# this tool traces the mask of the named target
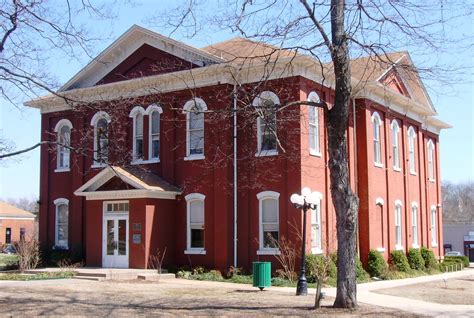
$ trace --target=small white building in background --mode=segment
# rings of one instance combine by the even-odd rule
[[[444,247],[445,253],[449,251],[459,251],[464,255],[469,257],[470,262],[474,262],[474,223],[462,224],[451,224],[443,223],[443,227]]]

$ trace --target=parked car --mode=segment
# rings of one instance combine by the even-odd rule
[[[462,256],[463,254],[461,252],[457,251],[450,251],[446,253],[445,256]]]
[[[17,252],[15,247],[13,246],[15,245],[10,244],[8,245],[7,245],[3,248],[2,253],[7,254],[16,254]]]

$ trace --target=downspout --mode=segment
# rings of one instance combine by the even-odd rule
[[[233,233],[234,237],[233,242],[234,240],[234,245],[233,266],[237,268],[237,227],[238,229],[237,220],[237,161],[237,87],[234,83],[233,96],[233,201],[234,223],[234,229]]]
[[[356,195],[358,196],[358,162],[357,141],[357,135],[356,131],[357,126],[356,121],[356,111],[355,98],[352,99],[353,122],[353,133],[354,155],[354,174],[355,188],[354,190]],[[359,229],[359,214],[357,217],[356,238],[357,253],[360,258],[360,250]]]

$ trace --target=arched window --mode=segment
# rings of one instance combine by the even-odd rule
[[[257,194],[257,198],[259,201],[259,249],[256,253],[260,255],[265,254],[274,254],[278,252],[277,244],[279,239],[279,193],[272,191],[264,191]]]
[[[434,181],[435,177],[434,176],[434,144],[432,140],[430,139],[427,144],[427,148],[428,164],[428,175],[429,181]]]
[[[381,141],[380,126],[382,125],[382,121],[379,114],[376,112],[374,112],[371,119],[373,127],[373,136],[374,158],[374,163],[375,165],[380,167],[382,166],[381,145]]]
[[[108,161],[108,126],[111,120],[109,115],[105,112],[99,111],[92,117],[91,124],[94,128],[94,156],[93,154],[94,161],[93,166],[98,167],[104,166]]]
[[[415,130],[411,125],[408,130],[408,137],[409,157],[409,165],[410,173],[412,174],[416,174],[415,154],[415,144],[416,134]]]
[[[309,144],[310,154],[320,156],[321,154],[320,149],[320,145],[319,116],[319,108],[314,106],[309,106]],[[308,97],[308,101],[319,103],[320,99],[316,92],[311,92]]]
[[[380,197],[379,197],[375,199],[376,207],[376,217],[378,218],[377,223],[379,224],[380,228],[380,247],[377,248],[378,251],[383,252],[385,251],[385,232],[386,230],[384,224],[384,208],[383,210],[384,203],[384,199]]]
[[[68,240],[69,218],[69,200],[62,198],[54,200],[55,208],[55,246],[64,248],[68,248]]]
[[[187,204],[187,248],[184,254],[206,254],[205,247],[205,210],[204,205],[205,195],[198,193],[192,193],[185,197]]]
[[[71,136],[72,124],[69,120],[65,119],[61,119],[55,126],[55,131],[57,134],[57,167],[56,172],[66,171],[70,171],[70,156]]]
[[[133,144],[132,148],[133,154],[133,162],[140,162],[143,160],[144,150],[143,122],[145,111],[142,106],[136,106],[130,111],[129,117],[133,119]]]
[[[321,207],[322,193],[317,192],[319,201],[316,202],[316,208],[313,210],[311,210],[311,248],[312,254],[322,254],[322,235],[321,212]]]
[[[186,155],[185,160],[191,160],[204,159],[204,115],[207,110],[207,106],[203,100],[199,98],[194,98],[186,103],[184,106],[183,111],[186,115]]]
[[[413,202],[412,205],[412,238],[413,242],[412,247],[416,248],[419,247],[418,242],[418,204],[415,202]]]
[[[396,249],[399,250],[403,249],[402,242],[402,203],[400,200],[396,200],[395,203],[395,239]]]
[[[397,171],[400,171],[400,158],[399,137],[399,132],[400,130],[398,122],[395,118],[394,118],[391,124],[392,136],[392,151],[393,165],[393,169]]]
[[[147,108],[146,113],[149,117],[149,129],[148,150],[149,154],[148,155],[148,159],[152,161],[159,161],[160,151],[160,117],[162,112],[163,112],[161,107],[157,105],[153,104]]]
[[[277,124],[276,111],[277,107],[280,103],[278,96],[272,92],[265,91],[261,93],[254,99],[253,104],[256,110],[258,116],[257,119],[257,156],[264,156],[277,155]]]
[[[436,214],[437,207],[434,205],[432,205],[431,208],[431,245],[434,247],[438,246],[437,245],[437,231],[436,227],[437,221],[436,223],[437,212]]]

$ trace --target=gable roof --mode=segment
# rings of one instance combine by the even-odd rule
[[[136,167],[128,167],[108,166],[74,192],[78,196],[85,196],[87,200],[101,199],[105,197],[110,198],[112,197],[116,199],[120,198],[124,199],[131,198],[147,198],[174,199],[182,192],[178,188],[169,184],[158,176],[147,170]],[[125,183],[134,188],[130,190],[117,190],[103,191],[99,188],[114,177],[118,177]]]
[[[13,219],[21,218],[34,219],[35,215],[32,213],[18,208],[3,201],[0,201],[0,218],[15,218]]]
[[[222,60],[207,52],[190,46],[137,25],[133,25],[124,33],[90,62],[58,90],[61,92],[78,88],[83,88],[93,86],[112,70],[143,45],[146,44],[176,56],[200,66],[204,66],[222,62]]]

